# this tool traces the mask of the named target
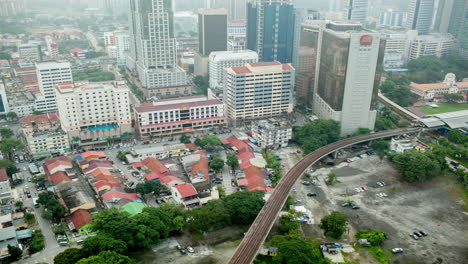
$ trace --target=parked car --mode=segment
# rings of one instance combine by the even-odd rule
[[[361,208],[360,207],[356,205],[354,205],[353,204],[352,209],[356,210]]]
[[[362,188],[361,186],[361,190],[365,191],[369,191],[368,190],[367,188],[363,186]]]
[[[402,253],[403,251],[403,249],[401,248],[394,248],[393,247],[392,252],[396,254],[397,253]]]
[[[428,236],[428,234],[422,231],[419,231],[419,233],[423,236]]]
[[[29,182],[33,181],[31,179],[31,177],[27,177],[27,181]]]
[[[418,232],[413,232],[414,235],[418,237],[422,237],[423,235]]]
[[[294,203],[298,204],[302,203],[302,200],[295,200]]]
[[[346,159],[345,162],[349,163],[353,162],[349,159]]]
[[[314,197],[318,195],[315,193],[308,193],[307,196],[312,197]]]
[[[413,234],[409,234],[409,236],[413,238],[414,240],[418,240],[419,238],[419,237]]]
[[[194,249],[192,247],[188,246],[187,248],[186,246],[187,251],[190,253],[194,253]]]
[[[178,245],[176,247],[177,250],[181,250],[184,248],[182,246]]]
[[[307,186],[311,184],[309,181],[303,181],[302,184]]]
[[[358,193],[363,191],[359,188],[354,188],[354,190]]]

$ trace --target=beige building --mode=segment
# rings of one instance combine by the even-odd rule
[[[439,83],[421,84],[414,83],[414,82],[410,83],[410,88],[412,92],[418,95],[425,100],[430,100],[438,97],[442,97],[445,94],[463,94],[468,93],[468,82],[456,82],[456,76],[452,73],[448,73],[445,78],[444,82]]]
[[[189,96],[192,94],[192,86],[190,85],[180,85],[176,86],[162,87],[157,87],[149,88],[149,87],[142,89],[146,98],[149,98],[154,97],[159,99],[174,98],[174,97]]]
[[[291,113],[293,109],[293,94],[295,82],[295,68],[290,64],[285,64],[276,61],[272,62],[268,62],[248,63],[241,67],[232,67],[226,69],[226,76],[224,98],[226,116],[231,120],[263,118]]]
[[[67,83],[60,84],[56,86],[58,110],[62,127],[68,135],[70,140],[74,137],[79,137],[82,145],[104,142],[107,138],[118,137],[125,133],[132,131],[131,126],[130,106],[129,97],[129,89],[125,82],[109,82],[91,83],[83,80],[83,82]]]
[[[149,157],[155,158],[159,160],[164,159],[175,157],[181,157],[190,154],[189,150],[185,144],[172,144],[170,145],[161,146],[149,147],[151,148],[136,149],[132,150],[129,155],[128,153],[126,156],[127,161],[130,163],[140,162]]]
[[[409,54],[409,59],[412,60],[416,59],[422,56],[435,56],[440,57],[448,54],[451,50],[455,48],[456,43],[456,39],[450,34],[433,33],[428,35],[421,35],[415,38],[411,43]]]

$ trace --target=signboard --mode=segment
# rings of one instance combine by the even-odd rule
[[[373,39],[374,38],[370,35],[364,35],[360,37],[360,45],[363,46],[368,46],[372,45]]]

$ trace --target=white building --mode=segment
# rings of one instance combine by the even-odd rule
[[[383,27],[389,27],[396,28],[401,27],[403,26],[403,22],[405,18],[405,12],[404,12],[400,10],[391,8],[387,8],[380,13],[379,18],[378,26]]]
[[[397,31],[393,31],[385,30],[381,32],[383,37],[386,41],[385,49],[384,54],[384,60],[383,65],[385,69],[398,68],[402,67],[403,65],[407,63],[409,56],[409,52],[411,45],[412,41],[418,36],[417,31],[413,30]]]
[[[37,63],[35,67],[36,67],[36,73],[41,94],[36,97],[35,104],[35,108],[37,111],[48,112],[55,112],[57,109],[57,104],[55,90],[55,86],[60,83],[71,82],[73,81],[71,67],[69,62],[45,62],[43,63]]]
[[[279,120],[272,119],[270,120],[262,120],[252,123],[251,132],[252,130],[252,137],[258,142],[258,146],[262,148],[269,147],[277,148],[278,147],[285,147],[292,138],[292,127],[291,123],[286,120]]]
[[[223,83],[225,71],[225,68],[236,67],[244,66],[247,63],[253,63],[258,62],[259,58],[257,53],[255,51],[247,50],[240,51],[219,51],[210,53],[209,60],[209,79],[210,87],[220,89],[223,87]]]
[[[8,205],[10,202],[12,198],[12,193],[10,185],[10,181],[5,168],[1,168],[0,171],[0,204],[3,205]],[[5,231],[0,231],[0,232],[4,232]]]
[[[397,153],[401,153],[410,150],[416,150],[420,152],[424,152],[431,149],[431,147],[421,142],[416,138],[402,139],[398,139],[392,138],[391,140],[390,147],[390,151],[396,152]]]
[[[367,19],[368,4],[368,0],[344,0],[343,5],[344,12],[344,16],[343,17],[348,20],[359,22],[362,24],[365,24]]]
[[[224,100],[227,117],[232,120],[262,118],[287,114],[292,112],[294,103],[295,70],[291,64],[284,64],[276,61],[274,62],[267,62],[249,63],[241,67],[226,68],[226,89],[224,93]]]
[[[18,117],[23,117],[27,116],[32,115],[35,109],[36,105],[34,101],[22,101],[21,103],[15,102],[15,104],[12,104],[10,107],[9,111],[12,112],[16,113]]]
[[[117,65],[120,66],[125,66],[127,61],[127,58],[130,47],[130,38],[128,32],[119,31],[115,32],[116,52]]]
[[[417,37],[412,41],[409,54],[409,59],[411,60],[416,59],[422,56],[435,56],[440,57],[448,54],[450,50],[454,49],[456,45],[456,39],[450,34],[445,34],[434,33],[427,35],[421,35]]]
[[[9,112],[10,112],[10,110],[6,93],[5,85],[0,83],[0,114],[5,114]]]
[[[58,111],[63,130],[68,133],[69,139],[76,137],[80,137],[82,144],[91,141],[104,141],[111,137],[118,137],[127,132],[131,132],[131,122],[129,96],[129,88],[123,81],[113,82],[91,83],[84,81],[57,85],[57,97]]]
[[[361,128],[374,129],[376,116],[375,103],[375,95],[377,91],[381,73],[380,60],[379,54],[384,47],[380,34],[360,29],[358,24],[351,22],[332,22],[328,21],[319,26],[317,66],[315,75],[313,111],[321,119],[332,119],[341,123],[340,135],[344,136],[354,134]]]
[[[185,71],[177,65],[176,45],[174,35],[172,0],[135,0],[130,9],[130,50],[127,63],[127,67],[132,70],[137,72],[143,87],[155,88],[161,87],[185,85],[187,83]]]
[[[232,21],[228,21],[227,30],[227,50],[230,51],[245,50],[246,48],[246,39],[247,29],[246,20],[230,20]]]
[[[41,60],[42,62],[42,55],[40,45],[36,44],[20,44],[19,43],[18,48],[19,57],[22,59],[40,62]]]

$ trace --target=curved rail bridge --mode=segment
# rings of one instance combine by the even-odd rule
[[[389,137],[404,134],[417,132],[420,128],[405,128],[385,131],[376,133],[348,138],[325,146],[305,156],[302,160],[295,164],[281,180],[270,197],[261,210],[237,249],[233,257],[230,259],[229,264],[247,264],[252,263],[261,247],[274,223],[277,216],[281,210],[285,203],[294,183],[298,180],[307,168],[326,156],[340,149],[356,144],[377,139]]]

